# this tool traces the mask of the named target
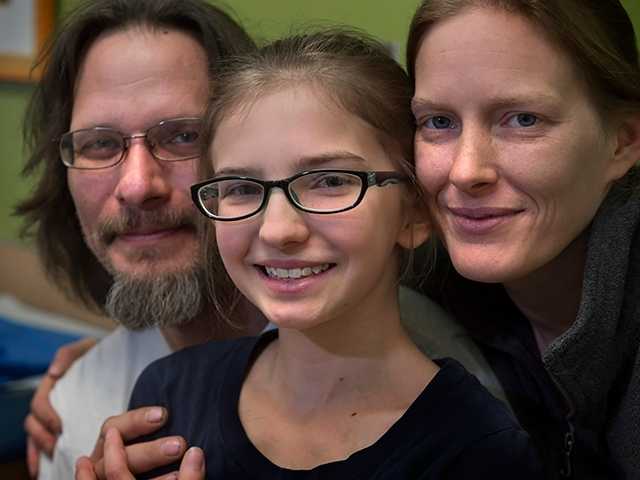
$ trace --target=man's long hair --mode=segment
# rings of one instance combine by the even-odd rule
[[[202,0],[91,0],[83,3],[69,15],[39,57],[38,63],[43,65],[43,75],[33,94],[25,116],[23,130],[25,149],[30,153],[22,174],[26,177],[33,177],[35,184],[30,196],[16,206],[14,213],[24,217],[22,238],[34,238],[48,275],[69,294],[79,298],[91,309],[103,312],[105,298],[114,281],[85,243],[73,201],[68,188],[66,167],[60,162],[57,139],[69,129],[73,106],[74,90],[81,64],[94,41],[106,32],[117,31],[137,26],[154,29],[171,28],[188,34],[202,45],[208,57],[210,76],[214,78],[219,62],[226,57],[255,48],[248,35],[228,14]]]

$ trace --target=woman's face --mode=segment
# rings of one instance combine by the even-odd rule
[[[525,278],[557,257],[590,223],[614,179],[621,175],[616,164],[617,136],[599,116],[588,96],[585,84],[565,54],[547,40],[544,34],[522,17],[490,9],[467,9],[435,25],[424,36],[416,60],[416,89],[413,108],[418,127],[415,139],[418,178],[429,194],[430,205],[456,269],[465,277],[482,282],[507,282]]]

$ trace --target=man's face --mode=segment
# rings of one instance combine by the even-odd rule
[[[98,170],[68,169],[68,182],[85,238],[92,251],[114,277],[143,282],[194,272],[198,261],[198,239],[195,226],[196,212],[189,197],[188,186],[196,181],[197,159],[174,162],[166,162],[154,158],[143,140],[137,139],[132,141],[124,159],[115,166]],[[122,31],[110,32],[98,38],[89,50],[77,78],[70,130],[101,126],[115,129],[126,135],[139,134],[163,120],[184,117],[197,117],[202,114],[208,95],[207,57],[203,48],[190,36],[175,30],[152,30],[136,27]]]
[[[143,141],[135,139],[126,153],[126,157],[116,166],[98,170],[68,169],[68,183],[86,239],[91,249],[112,274],[124,274],[142,278],[190,269],[196,259],[197,241],[194,225],[195,212],[188,195],[188,188],[196,179],[196,160],[165,162],[154,158]],[[200,45],[187,35],[176,31],[153,31],[133,28],[101,36],[89,50],[77,80],[70,130],[100,126],[113,128],[127,135],[139,133],[165,119],[200,116],[207,101],[207,63],[205,53]]]

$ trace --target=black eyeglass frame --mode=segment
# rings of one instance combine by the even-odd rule
[[[114,167],[122,162],[131,144],[131,140],[139,138],[143,139],[148,150],[155,159],[165,162],[176,162],[190,160],[200,157],[201,153],[188,156],[183,158],[171,159],[163,158],[157,155],[154,151],[155,144],[149,143],[148,136],[149,131],[171,122],[189,121],[198,122],[202,125],[204,120],[200,117],[177,117],[163,120],[141,132],[131,135],[126,135],[122,132],[116,129],[108,127],[94,127],[74,130],[65,133],[51,141],[58,143],[58,149],[61,162],[68,168],[80,170],[99,170]],[[120,135],[123,141],[120,156],[117,161],[108,165],[95,167],[79,167],[64,160],[63,149],[63,142],[75,133],[85,131],[105,131],[114,132]]]
[[[268,181],[246,176],[228,176],[218,177],[194,184],[190,188],[192,200],[200,212],[208,218],[218,221],[239,221],[255,215],[266,207],[272,188],[279,188],[283,191],[290,204],[299,210],[307,213],[320,214],[333,214],[351,210],[361,203],[369,187],[376,186],[385,186],[408,181],[409,176],[393,171],[362,171],[343,169],[319,169],[300,172],[286,179]],[[337,210],[321,211],[310,209],[299,204],[289,187],[292,182],[303,176],[316,173],[342,173],[354,175],[361,179],[361,191],[357,198],[352,205]],[[263,198],[261,203],[253,212],[238,217],[226,218],[219,217],[209,212],[200,200],[199,192],[205,187],[217,182],[226,180],[240,180],[252,182],[261,186],[263,190]]]

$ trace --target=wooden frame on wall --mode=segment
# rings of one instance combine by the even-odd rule
[[[40,76],[40,69],[31,70],[40,52],[55,26],[55,0],[0,0],[0,81],[25,82],[32,82],[38,80]]]

